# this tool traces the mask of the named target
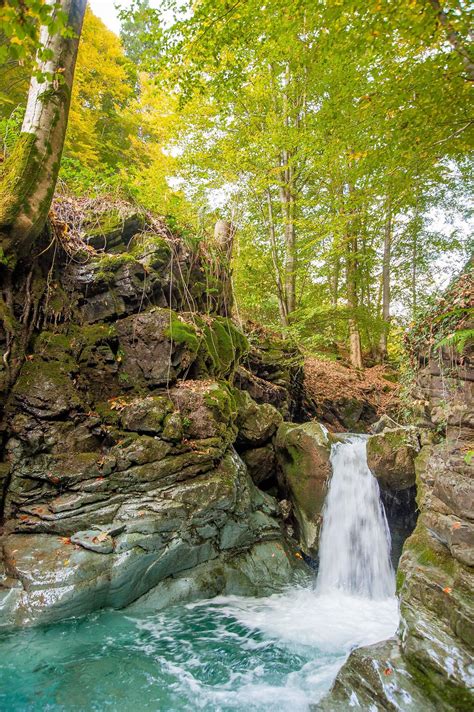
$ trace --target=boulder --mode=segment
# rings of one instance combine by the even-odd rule
[[[151,387],[156,387],[175,382],[177,378],[188,370],[196,358],[199,343],[193,328],[183,321],[181,325],[180,337],[178,341],[175,332],[170,332],[170,322],[179,319],[167,309],[155,308],[148,311],[133,315],[116,322],[116,328],[119,345],[122,355],[122,371],[135,386],[140,385]]]
[[[382,432],[370,436],[367,442],[367,456],[368,466],[378,480],[381,487],[393,491],[399,491],[415,486],[415,459],[420,449],[417,428],[385,428]]]
[[[283,420],[281,415],[276,408],[267,403],[259,405],[244,391],[236,393],[238,411],[237,416],[238,438],[238,444],[245,447],[262,445],[270,440]]]
[[[250,348],[236,372],[235,384],[241,389],[247,391],[254,401],[260,404],[267,403],[273,405],[285,419],[297,418],[300,414],[304,394],[303,377],[303,355],[294,343],[274,333],[263,330],[251,331],[248,335]]]
[[[245,450],[240,454],[247,467],[249,473],[252,479],[257,486],[268,483],[276,478],[276,457],[274,448],[271,443],[261,447]]]
[[[322,509],[324,504],[329,476],[331,472],[330,457],[330,440],[325,427],[315,421],[302,424],[283,423],[279,426],[275,439],[275,447],[279,471],[280,488],[285,497],[291,501],[301,546],[309,554],[314,554],[317,548]]]

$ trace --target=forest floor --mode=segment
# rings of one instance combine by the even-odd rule
[[[379,417],[385,413],[394,411],[397,407],[400,385],[392,380],[394,373],[383,365],[378,365],[359,371],[334,361],[318,359],[314,357],[306,357],[305,362],[305,387],[308,394],[316,403],[333,402],[341,398],[352,399],[367,403],[373,407]]]

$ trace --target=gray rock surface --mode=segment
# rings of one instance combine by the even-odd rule
[[[299,425],[292,423],[282,423],[278,429],[275,439],[275,446],[279,472],[280,487],[284,497],[290,500],[297,526],[297,531],[302,548],[309,554],[316,553],[321,522],[321,514],[327,490],[327,484],[331,472],[330,459],[330,437],[326,429],[315,421]]]

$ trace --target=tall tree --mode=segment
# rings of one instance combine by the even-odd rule
[[[51,203],[59,170],[67,125],[73,79],[79,41],[87,0],[50,0],[45,4],[52,7],[53,20],[59,12],[66,18],[65,22],[50,23],[41,27],[37,60],[38,70],[33,73],[30,84],[27,104],[20,135],[13,151],[4,164],[0,178],[0,259],[6,264],[13,264],[17,257],[27,254],[33,241],[43,229]]]

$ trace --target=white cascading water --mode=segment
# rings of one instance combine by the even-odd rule
[[[315,591],[321,595],[335,590],[371,599],[383,599],[394,595],[395,589],[394,573],[390,562],[390,535],[383,507],[380,500],[378,483],[367,466],[366,440],[364,436],[351,435],[332,446],[331,459],[333,472],[323,512],[323,523],[320,541],[320,565]]]

